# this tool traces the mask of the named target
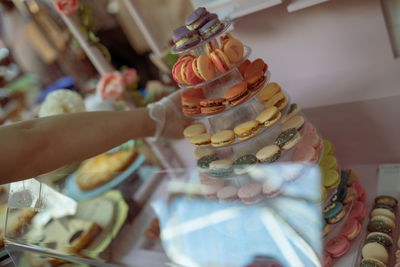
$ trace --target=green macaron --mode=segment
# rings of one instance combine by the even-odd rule
[[[233,165],[232,167],[233,162],[229,160],[217,160],[212,162],[211,162],[209,166],[210,170],[210,175],[214,177],[222,177],[230,175],[233,171]]]
[[[393,242],[392,238],[387,234],[379,232],[373,232],[367,235],[366,243],[375,242],[379,243],[387,248],[389,248],[392,246]]]
[[[246,154],[236,159],[233,164],[234,172],[239,175],[246,173],[248,169],[252,166],[255,166],[257,163],[257,159],[254,155],[250,154]]]
[[[368,225],[368,231],[373,232],[380,232],[385,233],[390,235],[392,232],[392,228],[387,224],[383,221],[379,220],[371,220]]]
[[[208,170],[209,168],[210,163],[214,161],[218,160],[218,157],[214,154],[210,155],[207,155],[202,157],[197,161],[197,165],[200,169],[204,170]]]

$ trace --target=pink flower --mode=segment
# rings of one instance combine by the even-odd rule
[[[110,73],[103,76],[101,78],[97,85],[96,90],[97,94],[99,94],[103,100],[120,100],[125,90],[125,88],[121,74],[117,72],[113,72],[115,73]]]
[[[136,69],[132,68],[125,70],[122,75],[125,86],[127,86],[131,85],[137,81],[138,77]]]
[[[55,5],[56,10],[61,14],[68,16],[70,16],[72,15],[78,10],[79,6],[79,1],[77,0],[56,0]]]

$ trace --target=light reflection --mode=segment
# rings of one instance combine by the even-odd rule
[[[194,231],[200,230],[207,227],[226,221],[230,220],[240,215],[241,208],[237,207],[234,207],[214,212],[205,216],[198,217],[198,218],[191,220],[178,224],[174,224],[171,226],[167,226],[161,233],[161,238],[165,241],[167,241],[178,236],[187,234]]]
[[[311,260],[315,266],[316,266],[320,267],[321,265],[318,256],[310,245],[289,225],[282,218],[278,216],[274,217],[278,220],[279,224],[283,229],[284,227],[286,232],[287,230],[291,240],[295,246]]]
[[[265,227],[271,236],[275,243],[279,248],[282,254],[290,264],[291,266],[300,267],[304,267],[304,265],[301,261],[291,245],[290,244],[285,236],[276,220],[272,210],[268,208],[266,208],[261,211],[261,219],[263,222]]]

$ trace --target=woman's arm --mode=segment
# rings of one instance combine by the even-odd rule
[[[130,111],[106,111],[77,113],[54,116],[31,120],[0,127],[0,184],[33,177],[56,169],[65,165],[91,157],[104,152],[131,139],[155,135],[156,123],[149,116],[149,110],[145,108],[138,108]]]

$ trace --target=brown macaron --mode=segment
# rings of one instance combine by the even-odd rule
[[[249,78],[259,71],[262,71],[263,75],[268,69],[268,66],[263,60],[259,58],[252,62],[247,68],[244,74],[244,78],[246,79]]]
[[[201,111],[202,114],[209,115],[216,114],[225,110],[225,108],[226,108],[224,104],[225,100],[224,98],[217,98],[215,99],[205,99],[200,101]]]
[[[242,103],[250,96],[250,92],[247,88],[247,83],[244,81],[235,85],[230,88],[225,92],[224,97],[229,103],[230,106],[236,106]]]
[[[250,65],[251,64],[250,60],[246,59],[248,60],[246,60],[238,66],[238,70],[242,76],[243,78],[244,76],[244,74],[247,69]]]
[[[250,91],[255,91],[262,87],[266,81],[266,78],[261,70],[255,72],[250,76],[249,76],[244,80],[247,82],[247,86]]]
[[[183,99],[182,100],[182,112],[186,114],[194,115],[202,113],[201,112],[200,107],[200,103],[201,99],[197,98],[185,98]]]

